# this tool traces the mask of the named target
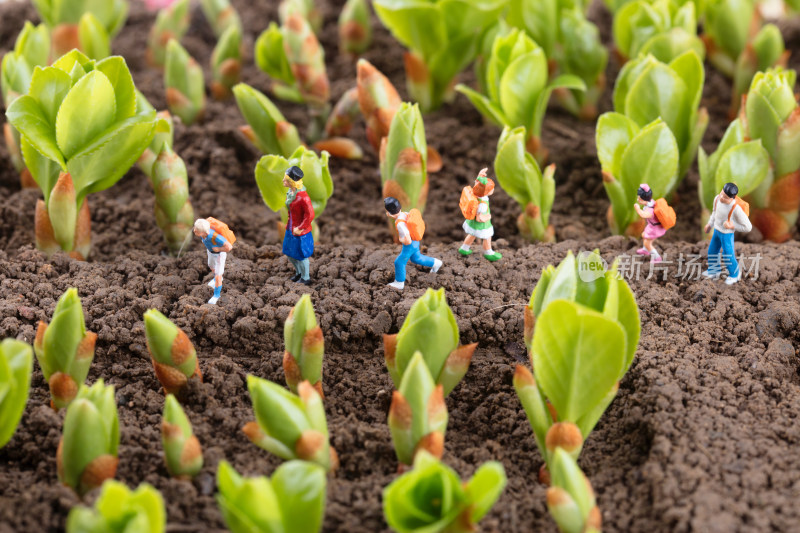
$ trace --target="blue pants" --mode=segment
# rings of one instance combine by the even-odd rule
[[[434,264],[434,258],[423,255],[420,251],[420,246],[419,241],[412,241],[411,245],[403,245],[401,253],[396,259],[394,263],[395,271],[395,281],[401,282],[405,282],[406,278],[406,266],[409,260],[415,264],[426,267],[432,267]]]
[[[734,233],[722,233],[714,229],[708,250],[708,271],[713,274],[721,274],[720,255],[720,249],[722,252],[722,259],[728,271],[730,277],[739,277],[739,266],[735,256],[734,247]]]

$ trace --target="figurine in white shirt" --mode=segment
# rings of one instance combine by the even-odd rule
[[[752,230],[752,225],[748,217],[749,205],[737,198],[738,188],[736,184],[729,182],[724,185],[722,190],[714,200],[713,209],[705,228],[705,233],[713,232],[708,251],[708,270],[703,272],[703,277],[717,279],[721,274],[720,250],[728,273],[726,284],[732,284],[739,281],[741,274],[734,250],[734,231],[746,233]]]
[[[399,290],[403,290],[406,277],[406,266],[409,260],[415,264],[426,267],[431,267],[431,272],[436,273],[442,265],[442,260],[423,255],[420,251],[420,245],[419,240],[414,240],[409,225],[409,213],[402,211],[400,203],[396,198],[388,197],[383,200],[387,216],[394,219],[400,242],[403,246],[400,254],[394,262],[395,272],[395,280],[389,286]]]

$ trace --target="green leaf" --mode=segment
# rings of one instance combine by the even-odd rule
[[[85,147],[101,133],[114,123],[116,112],[116,104],[114,90],[109,80],[102,72],[92,71],[80,79],[69,92],[62,103],[56,119],[56,138],[60,149],[68,161]]]
[[[745,197],[757,188],[768,175],[770,168],[770,157],[759,139],[737,145],[726,151],[720,160],[714,183],[716,192],[721,190],[725,183],[735,181],[739,189],[739,195]]]
[[[268,155],[261,158],[258,163],[255,170],[255,175],[256,183],[265,203],[271,210],[276,212],[285,207],[286,195],[286,191],[282,183],[283,177],[287,169],[291,166],[288,160],[281,156],[275,155]]]
[[[21,341],[8,338],[0,342],[0,449],[7,444],[13,435],[24,411],[28,398],[32,369],[33,353],[30,345]]]
[[[626,148],[639,131],[638,125],[626,116],[620,113],[608,112],[599,117],[596,130],[596,139],[597,153],[603,170],[609,172],[616,177],[620,177],[622,166],[623,155]]]
[[[386,26],[395,38],[408,48],[415,51],[419,51],[424,58],[431,58],[447,41],[447,31],[446,22],[441,15],[439,7],[434,3],[423,0],[374,0],[373,6],[382,23]]]
[[[326,499],[326,474],[324,469],[316,464],[303,461],[290,461],[278,467],[271,479],[271,483],[278,501],[283,519],[283,524],[286,532],[311,533],[319,531],[322,525]]]
[[[81,18],[78,27],[78,34],[81,49],[92,59],[99,60],[110,56],[110,40],[108,34],[103,26],[97,18],[90,12],[85,12]]]
[[[630,206],[635,200],[635,195],[639,183],[648,183],[656,198],[663,197],[672,191],[678,180],[678,165],[679,159],[678,148],[675,138],[667,125],[663,121],[657,120],[643,128],[639,133],[624,150],[621,171],[621,179],[627,193]]]
[[[529,129],[533,123],[536,111],[537,98],[543,90],[547,82],[547,65],[545,56],[541,48],[537,48],[532,51],[514,58],[503,73],[500,82],[499,103],[509,121],[511,126],[524,126]]]
[[[482,464],[467,484],[465,488],[469,500],[472,506],[470,514],[470,520],[473,524],[479,522],[492,507],[500,496],[507,482],[505,471],[501,463],[492,461]]]
[[[28,95],[23,95],[13,101],[7,110],[6,115],[9,121],[36,150],[46,157],[58,163],[62,169],[66,168],[64,158],[57,144],[53,129],[47,117],[35,99]]]
[[[57,162],[41,154],[30,142],[27,137],[22,136],[20,144],[25,164],[34,179],[42,191],[44,196],[45,204],[49,203],[50,194],[58,179],[61,169]]]
[[[108,78],[114,89],[116,104],[116,121],[120,121],[128,118],[136,114],[137,104],[137,100],[136,91],[132,77],[124,58],[120,56],[112,56],[98,62],[94,69],[101,72]]]

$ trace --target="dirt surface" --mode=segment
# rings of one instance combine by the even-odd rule
[[[177,127],[175,147],[188,166],[192,202],[198,214],[227,220],[240,238],[228,264],[220,306],[203,305],[210,295],[204,251],[196,241],[181,259],[164,257],[162,238],[154,222],[152,192],[145,176],[134,168],[115,188],[91,197],[94,249],[91,263],[76,262],[60,254],[48,261],[33,248],[33,209],[39,191],[21,191],[4,146],[0,146],[0,304],[0,336],[32,341],[37,320],[49,320],[58,296],[71,285],[80,290],[89,329],[99,335],[89,383],[101,377],[116,387],[122,427],[118,478],[132,487],[145,480],[163,492],[171,531],[217,531],[225,528],[214,500],[216,466],[223,457],[246,475],[271,474],[280,461],[250,443],[239,429],[253,417],[244,377],[250,373],[282,383],[282,324],[300,294],[310,292],[326,339],[324,384],[331,441],[340,454],[341,470],[330,480],[324,532],[385,532],[380,491],[395,477],[396,463],[386,420],[393,385],[383,363],[381,335],[397,331],[414,300],[428,287],[445,287],[464,342],[480,343],[468,374],[447,400],[450,415],[444,460],[466,478],[486,460],[502,460],[509,476],[508,488],[480,526],[491,532],[556,531],[535,476],[542,461],[511,382],[515,364],[528,364],[522,339],[522,309],[543,267],[561,260],[567,250],[599,248],[608,262],[637,248],[634,240],[608,236],[604,215],[608,206],[594,149],[594,129],[553,106],[544,123],[544,140],[557,166],[558,191],[552,218],[559,244],[528,245],[516,233],[517,206],[499,189],[491,206],[502,260],[492,265],[476,255],[463,259],[453,243],[463,238],[457,204],[460,188],[493,159],[498,128],[486,125],[463,97],[453,103],[425,118],[429,142],[443,154],[445,169],[432,177],[425,242],[429,253],[445,261],[437,275],[412,267],[404,293],[387,288],[396,252],[384,221],[376,159],[366,143],[362,123],[353,132],[367,154],[362,162],[331,161],[336,191],[320,221],[321,239],[312,262],[313,287],[289,283],[293,270],[280,253],[275,215],[262,204],[251,173],[259,155],[235,129],[243,123],[234,102],[209,102],[205,123]],[[759,244],[757,234],[736,247],[746,257],[761,255],[757,277],[734,286],[680,278],[677,257],[703,253],[694,168],[680,188],[679,225],[664,238],[669,277],[631,280],[643,318],[643,341],[616,399],[589,438],[580,462],[596,489],[606,532],[731,532],[796,531],[800,515],[796,502],[800,492],[800,382],[796,350],[800,320],[799,243]],[[0,533],[59,531],[77,498],[57,481],[54,458],[64,416],[49,409],[47,387],[37,367],[28,405],[17,433],[0,453]],[[164,399],[145,348],[142,313],[153,306],[186,331],[198,350],[205,382],[192,384],[184,405],[205,451],[205,468],[191,483],[168,479],[158,432]],[[127,58],[137,85],[157,108],[165,105],[161,75],[145,66],[145,39],[153,18],[137,5],[113,48]],[[322,35],[334,99],[354,84],[354,64],[337,53],[335,20],[342,0],[320,1],[326,24]],[[712,120],[703,145],[713,151],[727,124],[729,82],[708,68],[705,99]],[[405,93],[400,48],[376,22],[376,42],[366,56]],[[248,55],[255,37],[275,17],[275,2],[235,2],[245,23]],[[0,4],[0,52],[10,48],[25,19],[37,17],[30,6]],[[198,61],[207,66],[214,39],[198,7],[184,45]],[[243,80],[265,91],[269,80],[247,58]],[[279,103],[286,116],[303,130],[308,122],[303,107]],[[783,24],[788,48],[798,50],[800,22]],[[596,4],[591,10],[608,40],[610,17]],[[613,80],[619,67],[612,59],[607,76]],[[610,109],[610,90],[600,108]]]

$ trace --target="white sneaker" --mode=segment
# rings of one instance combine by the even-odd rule
[[[702,276],[705,278],[710,279],[717,279],[720,277],[720,273],[713,273],[708,270],[706,270],[702,272]]]
[[[212,277],[212,278],[207,284],[208,287],[215,288],[215,278]]]
[[[387,286],[391,287],[398,290],[403,290],[404,288],[404,282],[394,281],[393,282],[388,284]]]
[[[433,273],[437,273],[443,264],[441,260],[434,258],[434,263],[431,269],[432,274]]]
[[[731,285],[738,282],[741,278],[741,274],[740,272],[739,276],[734,277],[728,276],[725,281],[725,284],[730,285]]]
[[[219,298],[220,297],[215,297],[213,296],[209,299],[208,304],[214,305],[218,302]]]

